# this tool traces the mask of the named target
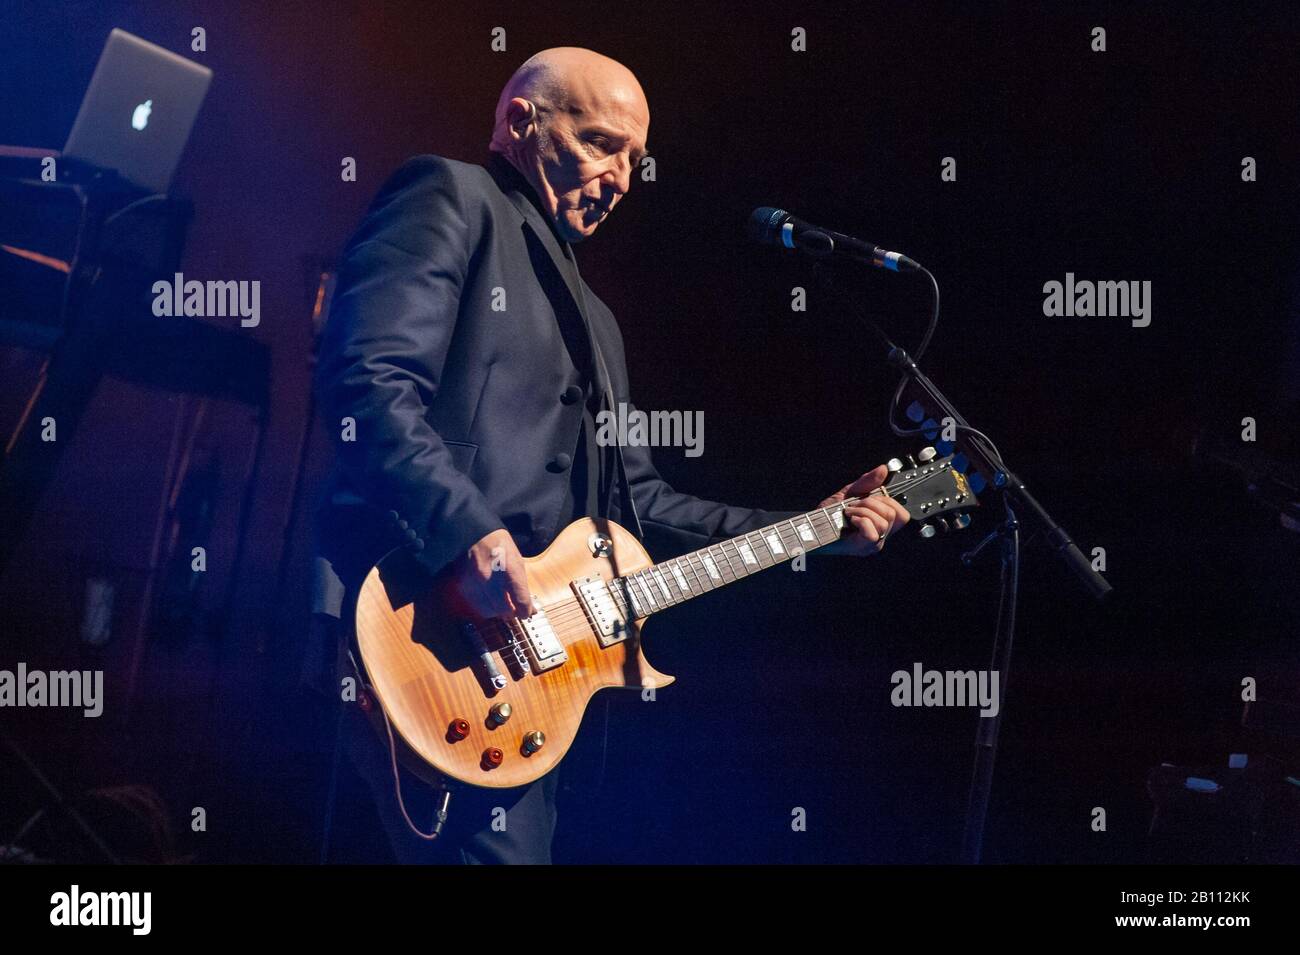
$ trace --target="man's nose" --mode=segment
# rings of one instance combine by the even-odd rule
[[[616,165],[603,176],[604,181],[613,188],[618,195],[626,194],[630,189],[632,170],[630,162],[620,157]]]

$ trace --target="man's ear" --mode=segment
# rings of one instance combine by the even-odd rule
[[[512,133],[516,138],[521,139],[525,137],[529,126],[535,122],[537,115],[536,105],[532,102],[518,97],[511,100],[508,108],[510,125]]]

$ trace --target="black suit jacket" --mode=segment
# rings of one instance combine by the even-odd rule
[[[383,186],[342,257],[332,309],[320,346],[316,385],[322,419],[337,448],[337,464],[318,512],[315,610],[337,616],[371,565],[395,547],[403,546],[432,575],[494,529],[506,528],[526,556],[542,551],[569,520],[569,470],[581,433],[589,353],[577,304],[579,281],[567,247],[541,210],[528,183],[499,156],[484,167],[427,155],[408,160]],[[663,532],[678,549],[696,548],[793,514],[732,507],[676,492],[657,474],[647,447],[624,447],[628,480],[645,533]],[[607,367],[614,401],[631,404],[621,333],[610,309],[583,283],[588,316]],[[623,523],[615,487],[602,501],[612,519]]]

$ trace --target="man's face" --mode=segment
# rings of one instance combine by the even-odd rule
[[[532,164],[540,197],[564,239],[574,244],[590,237],[629,189],[632,175],[645,154],[648,116],[643,97],[628,93],[592,99],[587,106],[547,110],[539,123]]]

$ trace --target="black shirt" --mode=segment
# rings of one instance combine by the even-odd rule
[[[573,456],[570,485],[565,505],[561,512],[561,518],[566,524],[584,517],[607,517],[602,501],[608,501],[607,491],[609,478],[608,455],[597,445],[595,417],[605,405],[604,396],[593,384],[590,358],[582,370],[583,378],[582,386],[584,394],[582,427]]]

